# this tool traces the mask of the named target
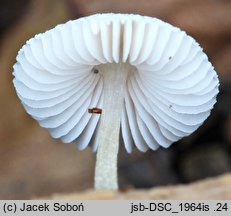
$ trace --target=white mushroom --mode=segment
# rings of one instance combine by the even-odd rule
[[[53,29],[38,35],[28,41],[18,53],[17,62],[14,66],[14,85],[25,109],[43,127],[48,129],[52,137],[61,139],[64,143],[75,142],[80,150],[85,149],[90,143],[97,154],[95,185],[96,189],[117,189],[117,156],[119,145],[119,133],[121,129],[124,144],[128,153],[132,152],[133,145],[144,152],[148,149],[156,150],[160,146],[167,148],[174,142],[194,132],[208,116],[216,101],[219,81],[213,67],[197,42],[183,31],[158,19],[138,15],[116,14],[97,14],[58,25]]]

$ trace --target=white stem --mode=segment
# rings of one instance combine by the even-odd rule
[[[116,190],[118,189],[117,168],[117,158],[119,147],[119,135],[120,129],[121,115],[123,107],[124,99],[124,91],[129,70],[129,65],[125,64],[114,64],[99,65],[99,72],[102,74],[104,83],[104,96],[103,107],[100,121],[99,136],[99,146],[97,152],[96,160],[95,177],[95,189],[103,189]]]

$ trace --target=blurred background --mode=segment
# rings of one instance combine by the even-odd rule
[[[60,193],[76,192],[93,187],[93,182],[95,159],[95,155],[88,149],[82,152],[77,151],[73,143],[65,145],[58,141],[51,138],[46,129],[40,128],[38,124],[25,113],[17,97],[12,84],[12,68],[18,51],[25,42],[36,34],[54,27],[58,24],[87,15],[104,12],[137,13],[157,17],[181,28],[196,39],[200,44],[213,64],[220,78],[220,92],[216,106],[208,120],[192,135],[174,144],[168,150],[162,149],[155,152],[140,153],[136,150],[129,156],[121,145],[119,157],[119,178],[120,188],[124,189],[132,187],[137,188],[147,188],[162,185],[170,185],[190,182],[208,177],[215,176],[231,171],[231,41],[231,0],[163,0],[159,1],[153,0],[106,0],[1,0],[0,13],[0,199],[26,199]]]

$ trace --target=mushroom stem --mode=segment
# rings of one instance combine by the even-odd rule
[[[129,70],[129,65],[121,63],[117,64],[113,63],[99,66],[99,70],[102,75],[104,84],[103,103],[103,107],[100,121],[99,134],[99,146],[97,152],[96,160],[95,177],[95,189],[101,189],[116,190],[118,189],[117,168],[117,158],[119,147],[119,135],[120,129],[121,115],[124,103],[124,92],[127,78]]]

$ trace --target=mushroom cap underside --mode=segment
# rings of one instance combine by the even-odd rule
[[[17,93],[26,111],[44,127],[48,129],[52,137],[61,139],[65,143],[76,142],[78,148],[82,150],[90,144],[97,151],[98,143],[97,132],[99,128],[100,114],[91,113],[87,111],[92,108],[98,108],[103,110],[103,80],[101,74],[95,69],[98,65],[109,64],[130,64],[134,70],[129,75],[126,82],[123,111],[121,115],[121,134],[127,151],[131,152],[134,145],[141,151],[145,151],[149,148],[155,150],[160,146],[167,147],[174,142],[194,132],[204,121],[209,115],[216,101],[219,83],[217,75],[203,50],[195,40],[179,29],[158,19],[139,15],[117,14],[98,14],[71,21],[59,25],[52,29],[29,40],[19,51],[13,73],[15,77],[13,81]]]

